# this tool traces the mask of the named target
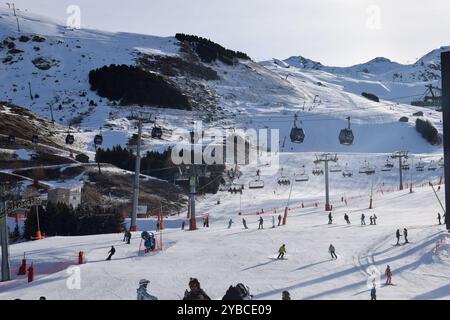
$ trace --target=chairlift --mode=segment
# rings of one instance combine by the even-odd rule
[[[100,133],[96,135],[95,134],[94,140],[94,144],[97,146],[102,145],[103,141],[103,137],[101,131],[101,127],[100,129]]]
[[[368,162],[366,161],[364,161],[364,164],[360,167],[359,172],[360,174],[364,174],[371,175],[375,173],[375,168],[370,166]]]
[[[302,168],[299,173],[295,175],[295,181],[298,182],[302,182],[309,181],[309,177],[306,173],[304,165],[303,164]]]
[[[278,179],[277,183],[280,185],[290,185],[291,181],[289,177],[283,175],[283,168],[281,168],[281,175]]]
[[[256,174],[256,178],[253,180],[249,182],[249,189],[259,189],[264,188],[264,182],[260,177],[260,170],[258,169]]]
[[[405,161],[403,161],[401,167],[401,169],[405,171],[410,170],[410,168],[409,164]]]
[[[331,166],[330,167],[330,172],[334,173],[341,172],[342,172],[342,169],[340,165],[336,164]]]
[[[437,166],[434,160],[432,160],[429,165],[428,167],[428,171],[433,171],[437,170]]]
[[[323,169],[318,166],[318,165],[317,163],[312,171],[312,174],[316,176],[319,176],[324,174],[324,173]]]
[[[421,159],[416,165],[415,167],[416,171],[423,172],[425,168],[425,164]]]
[[[291,128],[290,136],[291,142],[296,143],[303,143],[305,137],[305,133],[303,129],[304,128],[298,127],[297,126],[298,115],[296,113],[294,116],[294,125],[292,129]]]
[[[70,126],[69,129],[65,139],[65,143],[69,145],[72,145],[73,144],[75,140],[73,135],[70,132]]]
[[[438,162],[438,164],[440,168],[444,168],[445,166],[444,158],[442,156],[441,158]]]
[[[345,145],[352,145],[354,140],[354,136],[353,132],[351,128],[350,121],[350,117],[345,118],[348,120],[348,128],[345,128],[340,131],[339,138],[340,144]]]
[[[155,121],[155,125],[152,129],[151,133],[151,137],[155,139],[161,139],[162,137],[162,128],[158,126],[156,126],[156,119]]]
[[[10,144],[14,144],[15,142],[15,136],[11,134],[8,136],[8,141]]]
[[[34,134],[31,139],[31,141],[33,144],[37,144],[39,143],[39,139],[38,135]]]
[[[386,168],[392,169],[394,166],[394,165],[389,159],[388,157],[384,166]],[[388,171],[390,171],[389,169]]]
[[[256,179],[249,182],[249,189],[259,189],[264,188],[264,181],[260,179],[259,175]]]

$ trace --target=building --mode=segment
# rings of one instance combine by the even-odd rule
[[[81,203],[82,186],[72,188],[58,188],[52,189],[48,191],[48,197],[47,202],[55,204],[62,203],[72,207],[77,208]]]

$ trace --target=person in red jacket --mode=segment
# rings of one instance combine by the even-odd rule
[[[392,276],[392,272],[389,265],[387,265],[387,267],[385,271],[386,281],[386,285],[391,285],[392,283],[391,284]]]

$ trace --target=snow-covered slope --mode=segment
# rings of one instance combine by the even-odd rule
[[[29,263],[33,261],[37,279],[31,284],[26,283],[26,278],[14,276],[14,281],[0,284],[0,299],[36,299],[44,294],[48,299],[134,299],[139,278],[148,278],[151,282],[149,291],[161,299],[181,299],[189,277],[198,277],[204,290],[214,299],[220,299],[230,284],[242,282],[249,286],[255,299],[279,299],[283,290],[289,290],[293,299],[369,299],[369,288],[374,280],[379,284],[378,299],[449,299],[450,289],[446,283],[449,276],[449,239],[442,226],[438,226],[436,216],[440,208],[431,189],[427,187],[415,187],[413,195],[407,191],[393,191],[390,179],[385,180],[385,186],[377,183],[374,195],[374,209],[368,211],[369,193],[366,187],[358,198],[355,192],[344,195],[348,204],[342,203],[338,197],[332,196],[334,224],[328,225],[327,213],[323,211],[323,199],[321,195],[308,192],[308,188],[316,183],[296,184],[286,226],[272,228],[272,215],[276,218],[282,211],[278,206],[285,206],[289,187],[279,187],[274,179],[266,180],[266,187],[262,193],[258,190],[245,190],[242,198],[243,216],[238,216],[236,204],[240,196],[222,193],[200,202],[200,212],[206,209],[211,217],[211,227],[192,232],[170,229],[163,231],[163,251],[147,255],[139,255],[140,233],[134,233],[130,246],[123,243],[121,234],[78,237],[56,237],[34,242],[11,245],[12,266],[15,271],[26,251]],[[395,229],[408,228],[410,244],[396,246]],[[370,184],[369,178],[360,177],[346,182],[345,186],[356,190],[358,186]],[[77,254],[80,250],[86,253],[87,262],[77,271],[68,267],[76,265]],[[386,264],[392,267],[394,286],[383,286]],[[284,243],[287,247],[287,260],[275,261],[277,248]],[[258,215],[253,212],[264,208],[264,230],[257,230]],[[327,251],[331,242],[336,247],[338,259],[332,262]],[[111,261],[103,261],[112,244],[118,251]],[[166,220],[168,226],[180,226],[181,217]],[[369,225],[369,216],[375,214],[378,218],[376,227]],[[366,213],[367,226],[360,226],[360,214]],[[78,290],[72,288],[78,274],[82,285]],[[352,225],[346,225],[343,216],[347,212]],[[242,218],[246,218],[249,229],[245,230],[241,223]],[[227,230],[227,222],[231,218],[235,221],[231,228]],[[344,191],[333,182],[332,189]],[[140,221],[142,229],[148,229],[144,221]],[[320,202],[318,209],[313,206],[315,202]],[[218,206],[216,199],[222,199]],[[306,205],[301,209],[300,202]],[[278,208],[276,214],[272,208]]]

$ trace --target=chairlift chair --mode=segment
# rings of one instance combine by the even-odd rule
[[[283,168],[281,168],[281,175],[278,179],[278,181],[277,181],[279,185],[290,185],[291,182],[289,177],[283,175]]]
[[[428,167],[428,171],[433,171],[437,170],[437,167],[435,162],[434,160],[432,161],[431,162]]]
[[[154,126],[152,129],[151,133],[151,137],[153,138],[160,139],[162,138],[162,131],[161,127],[157,126]]]
[[[302,182],[309,181],[309,176],[306,174],[304,166],[302,166],[302,168],[300,172],[296,175],[295,176],[295,181],[298,182]]]
[[[69,145],[72,145],[73,144],[75,140],[73,135],[70,132],[70,126],[69,129],[65,139],[65,143]]]
[[[294,125],[292,129],[291,128],[290,136],[291,142],[296,143],[303,143],[305,137],[305,133],[303,129],[304,128],[298,127],[297,126],[298,115],[296,113],[294,116]]]
[[[97,146],[102,145],[103,141],[103,137],[101,131],[101,127],[100,129],[100,133],[96,135],[95,134],[94,140],[94,144]]]
[[[339,138],[340,144],[345,145],[352,145],[354,140],[354,136],[353,132],[351,128],[350,121],[350,117],[345,118],[348,120],[348,127],[341,130],[339,136]]]
[[[337,164],[335,165],[330,166],[330,172],[334,173],[341,172],[342,172],[342,169],[340,165]]]
[[[264,188],[264,181],[259,178],[259,175],[256,179],[249,182],[249,189],[259,189]]]
[[[316,176],[319,176],[324,174],[322,167],[321,169],[316,163],[316,165],[312,171],[312,174]]]
[[[39,143],[39,139],[38,135],[34,134],[31,139],[31,141],[33,144],[37,144]]]

